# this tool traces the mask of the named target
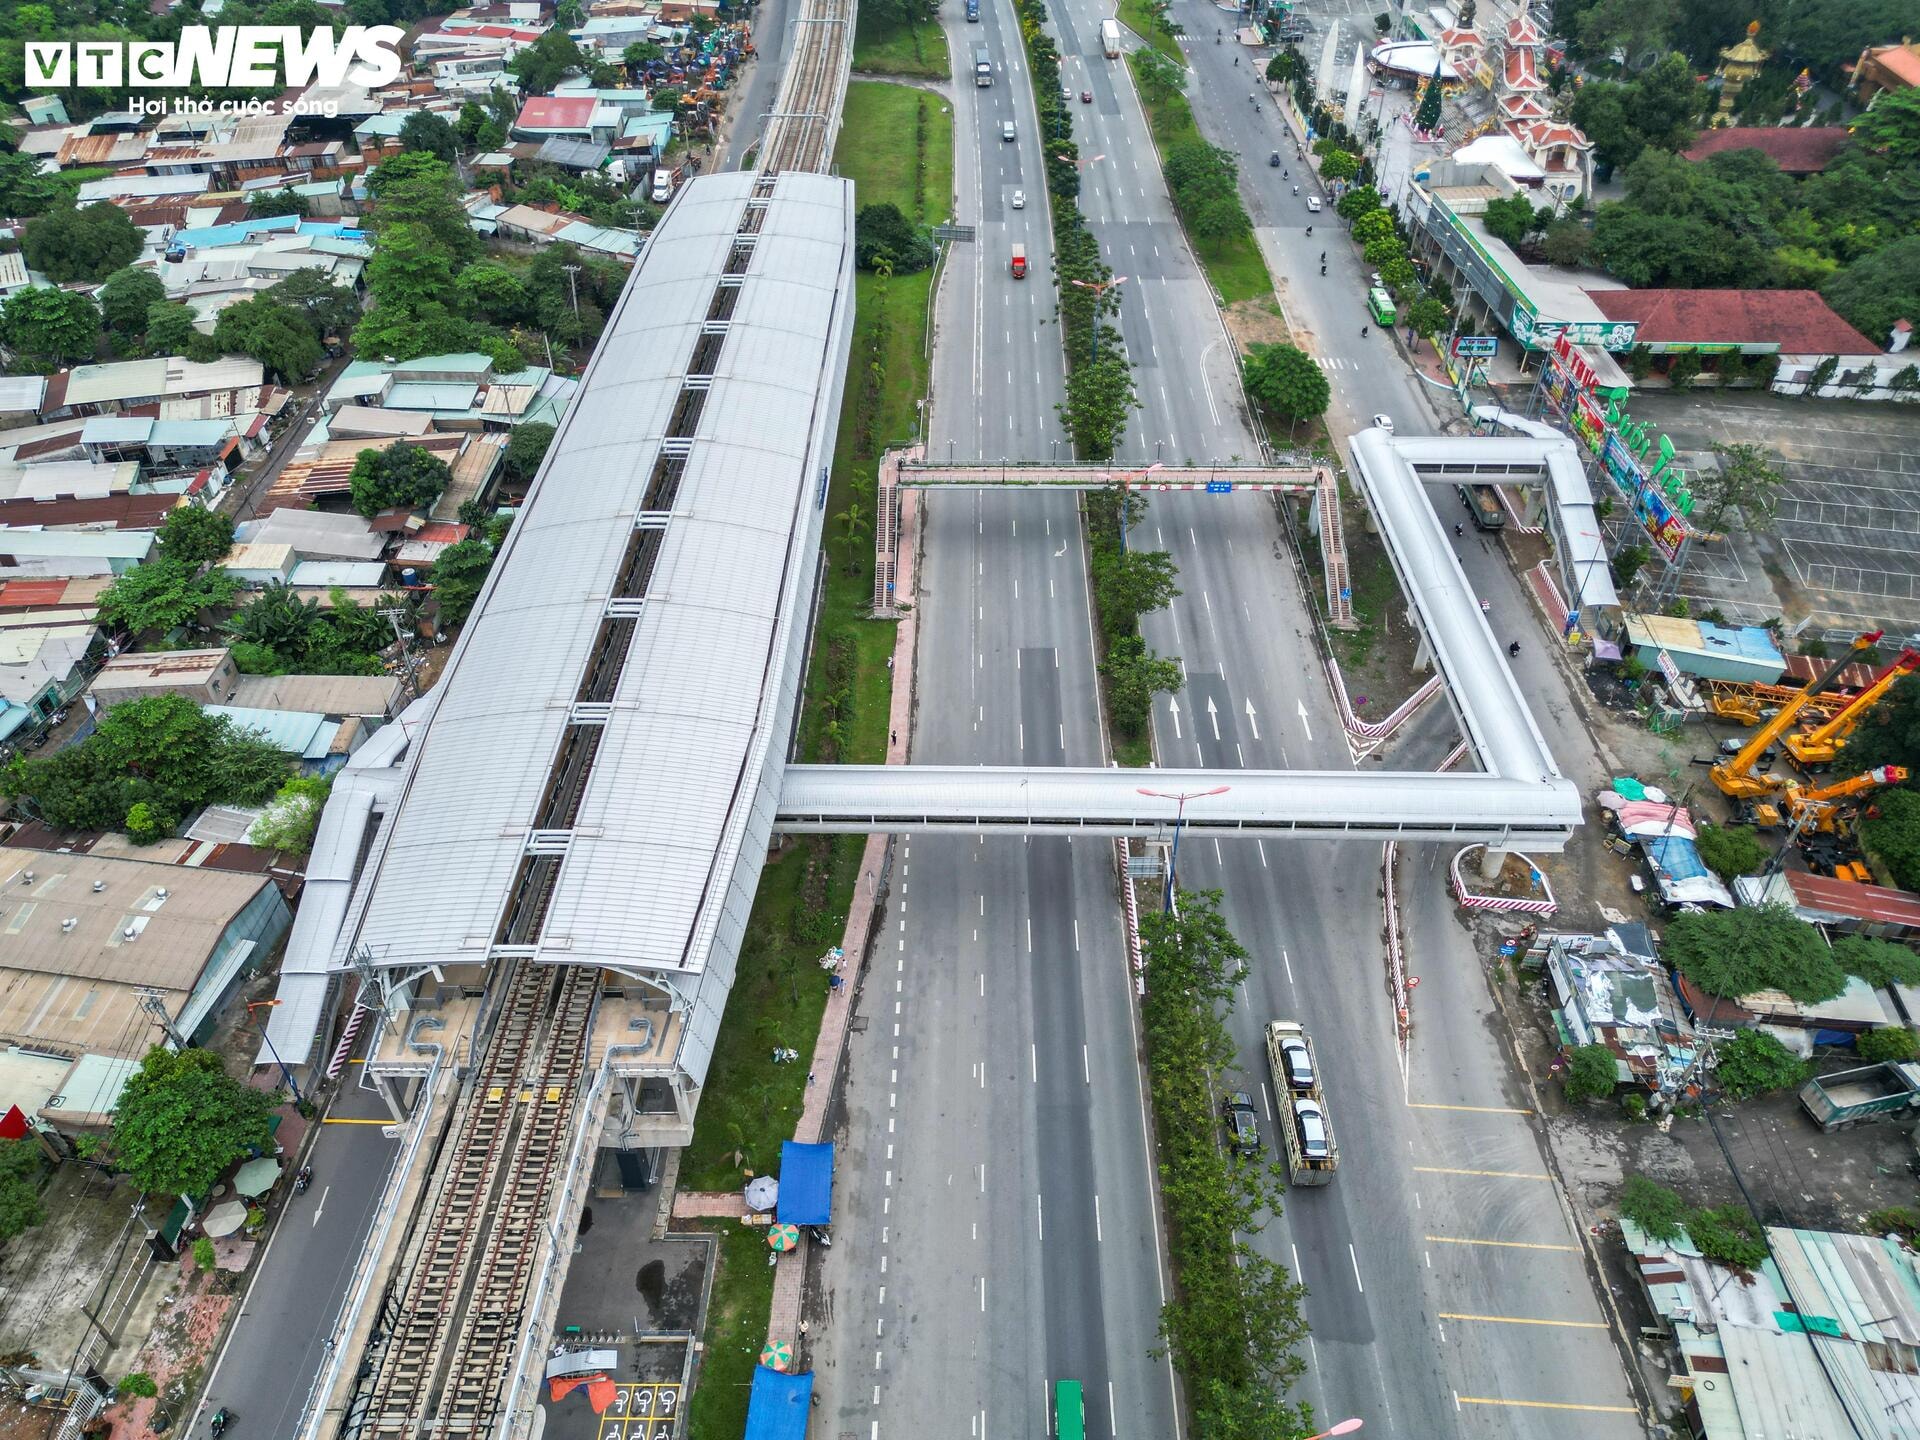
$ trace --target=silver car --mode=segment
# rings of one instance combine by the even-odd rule
[[[1303,1152],[1309,1159],[1328,1159],[1330,1155],[1327,1126],[1321,1106],[1312,1100],[1295,1099],[1294,1110]]]
[[[1306,1043],[1297,1036],[1279,1040],[1279,1049],[1286,1073],[1287,1083],[1292,1090],[1311,1091],[1316,1083],[1311,1056]]]

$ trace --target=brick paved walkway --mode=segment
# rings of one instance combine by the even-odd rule
[[[737,1191],[722,1192],[679,1192],[673,1197],[672,1214],[675,1219],[712,1218],[742,1218],[746,1213],[744,1195]]]

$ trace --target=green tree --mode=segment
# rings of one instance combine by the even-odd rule
[[[182,627],[196,628],[205,612],[228,604],[239,589],[236,581],[222,569],[196,575],[194,568],[156,557],[115,578],[101,593],[97,602],[101,618],[133,635],[166,634]]]
[[[650,63],[665,60],[665,53],[660,45],[649,42],[634,42],[625,47],[622,55],[623,63],[632,68],[637,69]]]
[[[1448,308],[1444,300],[1432,294],[1425,294],[1416,299],[1409,305],[1405,318],[1408,327],[1417,335],[1431,340],[1448,326],[1450,318]]]
[[[511,325],[521,323],[529,316],[531,301],[528,290],[520,275],[501,265],[484,261],[469,265],[460,272],[456,282],[463,307],[496,324]]]
[[[227,1076],[217,1053],[203,1049],[172,1051],[155,1046],[126,1082],[117,1103],[110,1142],[111,1159],[143,1190],[160,1194],[195,1196],[205,1194],[226,1167],[249,1149],[269,1144],[275,1097]]]
[[[1143,96],[1150,106],[1158,107],[1184,92],[1187,76],[1186,69],[1170,57],[1151,47],[1144,47],[1130,54],[1129,62]]]
[[[431,111],[416,110],[409,113],[402,126],[399,138],[404,150],[427,153],[450,165],[456,161],[459,147],[459,138],[453,126],[443,117]]]
[[[266,298],[286,308],[303,312],[308,318],[317,337],[333,335],[344,338],[350,334],[361,313],[360,299],[351,286],[335,283],[319,269],[301,268],[294,271],[262,292]]]
[[[1796,1000],[1813,1003],[1838,997],[1846,987],[1845,976],[1819,932],[1781,905],[1679,914],[1668,924],[1665,940],[1665,957],[1691,982],[1707,994],[1732,999],[1763,990],[1782,990]]]
[[[294,853],[307,853],[310,849],[333,782],[333,776],[297,776],[287,781],[276,795],[269,809],[255,821],[249,833],[249,844]]]
[[[1412,125],[1416,131],[1431,133],[1438,127],[1442,114],[1443,88],[1440,65],[1437,60],[1434,74],[1425,82],[1413,116]]]
[[[1112,640],[1101,668],[1108,681],[1108,693],[1114,725],[1130,735],[1143,733],[1151,718],[1155,695],[1177,693],[1183,684],[1178,659],[1162,657],[1148,650],[1144,641],[1139,635],[1123,635]]]
[[[235,613],[226,623],[226,632],[236,641],[267,647],[283,658],[298,656],[305,647],[312,630],[321,620],[318,599],[303,598],[292,586],[277,582],[269,585]]]
[[[1758,839],[1752,827],[1702,824],[1697,831],[1697,845],[1702,861],[1723,880],[1730,882],[1736,877],[1754,874],[1767,860],[1770,852]]]
[[[1321,178],[1328,181],[1343,181],[1352,179],[1359,171],[1360,161],[1353,153],[1342,149],[1332,149],[1321,155]]]
[[[476,536],[470,536],[444,549],[434,562],[430,579],[439,609],[439,622],[443,627],[461,623],[469,614],[483,585],[493,559],[493,550],[486,540]]]
[[[1869,108],[1849,123],[1850,134],[1860,144],[1872,150],[1893,164],[1909,171],[1920,164],[1920,89],[1893,90],[1877,96]]]
[[[1677,20],[1677,0],[1598,0],[1579,17],[1577,36],[1582,54],[1598,58],[1609,56],[1617,50],[1632,58],[1665,47]]]
[[[1518,246],[1535,227],[1536,209],[1524,195],[1514,196],[1486,201],[1484,222],[1488,232],[1512,246]]]
[[[1744,1099],[1796,1086],[1805,1080],[1808,1067],[1771,1034],[1758,1029],[1742,1029],[1733,1038],[1717,1046],[1715,1075],[1720,1088],[1733,1099]]]
[[[159,1394],[158,1386],[151,1375],[143,1371],[136,1371],[124,1376],[115,1388],[117,1394],[127,1397],[140,1398],[153,1398]],[[207,1241],[210,1250],[211,1242]]]
[[[459,201],[460,187],[458,175],[450,166],[427,152],[407,151],[385,161],[369,175],[367,184],[376,202],[370,224],[382,238],[374,253],[377,259],[387,233],[402,225],[424,226],[452,266],[459,267],[478,255],[484,247]],[[374,285],[370,267],[369,286]]]
[[[1678,1238],[1683,1228],[1685,1209],[1682,1199],[1674,1190],[1638,1175],[1632,1175],[1625,1180],[1619,1207],[1623,1218],[1630,1220],[1655,1240],[1668,1241]]]
[[[532,45],[521,51],[510,60],[507,67],[526,95],[548,94],[567,74],[587,71],[590,66],[589,58],[559,25],[548,30]]]
[[[1903,889],[1920,889],[1920,793],[1903,788],[1884,792],[1875,803],[1875,813],[1861,823],[1859,829],[1864,846],[1890,874],[1895,884]]]
[[[515,428],[507,446],[504,461],[509,473],[519,478],[530,479],[536,473],[550,446],[555,433],[555,426],[541,422],[530,422]]]
[[[1592,243],[1592,231],[1579,220],[1567,218],[1555,221],[1549,225],[1543,236],[1542,247],[1546,259],[1554,265],[1572,267],[1582,264]]]
[[[235,526],[231,516],[194,503],[178,505],[168,513],[157,534],[158,553],[161,560],[196,570],[224,558],[231,548]]]
[[[1351,232],[1356,242],[1364,246],[1377,240],[1393,237],[1396,233],[1392,215],[1384,209],[1375,208],[1359,216],[1352,224]]]
[[[1697,508],[1692,520],[1696,527],[1708,533],[1719,533],[1736,510],[1744,514],[1750,521],[1769,522],[1777,512],[1780,490],[1786,479],[1767,450],[1749,442],[1714,443],[1712,449],[1721,462],[1717,468],[1697,467],[1691,481]]]
[[[1752,1270],[1763,1264],[1771,1252],[1763,1231],[1751,1212],[1741,1207],[1730,1206],[1689,1211],[1686,1222],[1688,1234],[1697,1249],[1708,1259],[1737,1270]]]
[[[1130,549],[1096,554],[1093,563],[1094,590],[1104,627],[1111,640],[1134,634],[1140,616],[1165,608],[1182,593],[1175,583],[1178,569],[1168,552]]]
[[[1096,361],[1077,366],[1066,380],[1067,399],[1060,409],[1081,459],[1098,464],[1110,459],[1125,430],[1129,413],[1136,400],[1129,363],[1109,349]]]
[[[856,265],[872,271],[884,258],[894,274],[913,273],[930,267],[935,257],[934,246],[923,230],[909,222],[897,205],[887,202],[862,206],[856,215],[855,252]]]
[[[1920,985],[1920,956],[1907,946],[1881,938],[1863,935],[1848,935],[1837,939],[1833,946],[1834,959],[1846,973],[1859,977],[1875,988],[1883,988],[1893,985]]]
[[[652,97],[654,111],[673,112],[678,110],[682,102],[684,92],[680,86],[664,85],[655,90]]]
[[[1594,1099],[1604,1099],[1613,1093],[1618,1084],[1618,1063],[1612,1051],[1602,1043],[1571,1047],[1567,1052],[1568,1064],[1563,1083],[1566,1097],[1570,1103],[1581,1104]]]
[[[1331,389],[1325,373],[1304,351],[1287,344],[1257,344],[1250,347],[1243,365],[1243,378],[1248,394],[1291,424],[1317,418],[1325,413],[1331,398]]]
[[[165,286],[151,269],[128,267],[110,275],[95,297],[106,326],[124,339],[140,339],[146,334],[149,308],[166,299]]]
[[[9,1241],[44,1222],[47,1216],[39,1194],[39,1182],[47,1167],[44,1153],[38,1143],[29,1136],[0,1142],[0,1241]]]
[[[148,354],[157,356],[190,355],[203,347],[212,347],[211,339],[196,330],[194,313],[188,305],[176,302],[159,302],[149,307],[145,329],[145,345]]]
[[[1361,217],[1382,208],[1381,198],[1377,189],[1369,184],[1352,188],[1335,203],[1335,213],[1352,223],[1357,223]]]
[[[1873,1029],[1859,1035],[1855,1043],[1859,1057],[1865,1063],[1908,1062],[1920,1055],[1920,1039],[1912,1028],[1901,1026],[1887,1026]]]
[[[24,218],[42,215],[59,203],[62,193],[55,178],[41,174],[39,158],[17,153],[0,153],[0,214]]]
[[[408,313],[418,313],[442,306],[455,290],[453,260],[429,225],[420,223],[398,223],[383,229],[366,271],[369,288],[380,305],[394,307]]]
[[[1920,314],[1920,234],[1913,234],[1889,244],[1847,266],[1821,287],[1821,295],[1840,315],[1878,345],[1888,344],[1896,321]]]
[[[350,479],[353,506],[360,514],[370,518],[389,508],[428,509],[445,489],[452,475],[446,463],[430,450],[401,441],[382,450],[367,449],[359,452]]]
[[[291,215],[304,218],[310,214],[311,208],[307,198],[289,186],[274,190],[253,192],[248,199],[250,214],[259,217],[273,217]]]
[[[0,309],[0,343],[26,358],[48,365],[86,361],[92,357],[99,341],[100,313],[93,301],[83,294],[44,287],[31,287],[16,292]]]
[[[81,208],[63,207],[28,222],[23,231],[20,244],[28,265],[57,284],[100,281],[132,263],[141,254],[143,236],[126,212],[111,204],[100,202]]]
[[[311,319],[301,310],[282,305],[262,294],[231,304],[220,311],[212,337],[223,353],[244,354],[258,361],[277,377],[296,383],[308,379],[319,369],[325,358]]]

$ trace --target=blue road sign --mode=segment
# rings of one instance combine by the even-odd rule
[[[1230,494],[1234,486],[1231,481],[1210,480],[1206,486],[1207,494]]]

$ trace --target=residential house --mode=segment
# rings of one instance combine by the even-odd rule
[[[1603,934],[1545,934],[1535,940],[1535,952],[1544,952],[1544,964],[1552,986],[1553,1014],[1564,1045],[1604,1045],[1615,1055],[1619,1082],[1636,1084],[1655,1094],[1673,1095],[1685,1085],[1698,1053],[1692,1026],[1685,1015],[1646,926],[1637,923],[1612,926]]]
[[[226,720],[238,729],[251,731],[297,762],[303,775],[326,775],[344,766],[351,754],[366,740],[370,732],[357,717],[332,718],[322,713],[210,704],[201,706],[205,714]]]
[[[204,704],[224,704],[232,699],[240,675],[227,648],[208,649],[127,653],[109,657],[92,683],[91,693],[103,708],[119,703],[163,695],[181,695]]]
[[[85,531],[0,529],[0,578],[23,577],[54,578],[120,575],[145,560],[155,545],[155,532],[142,530]]]

